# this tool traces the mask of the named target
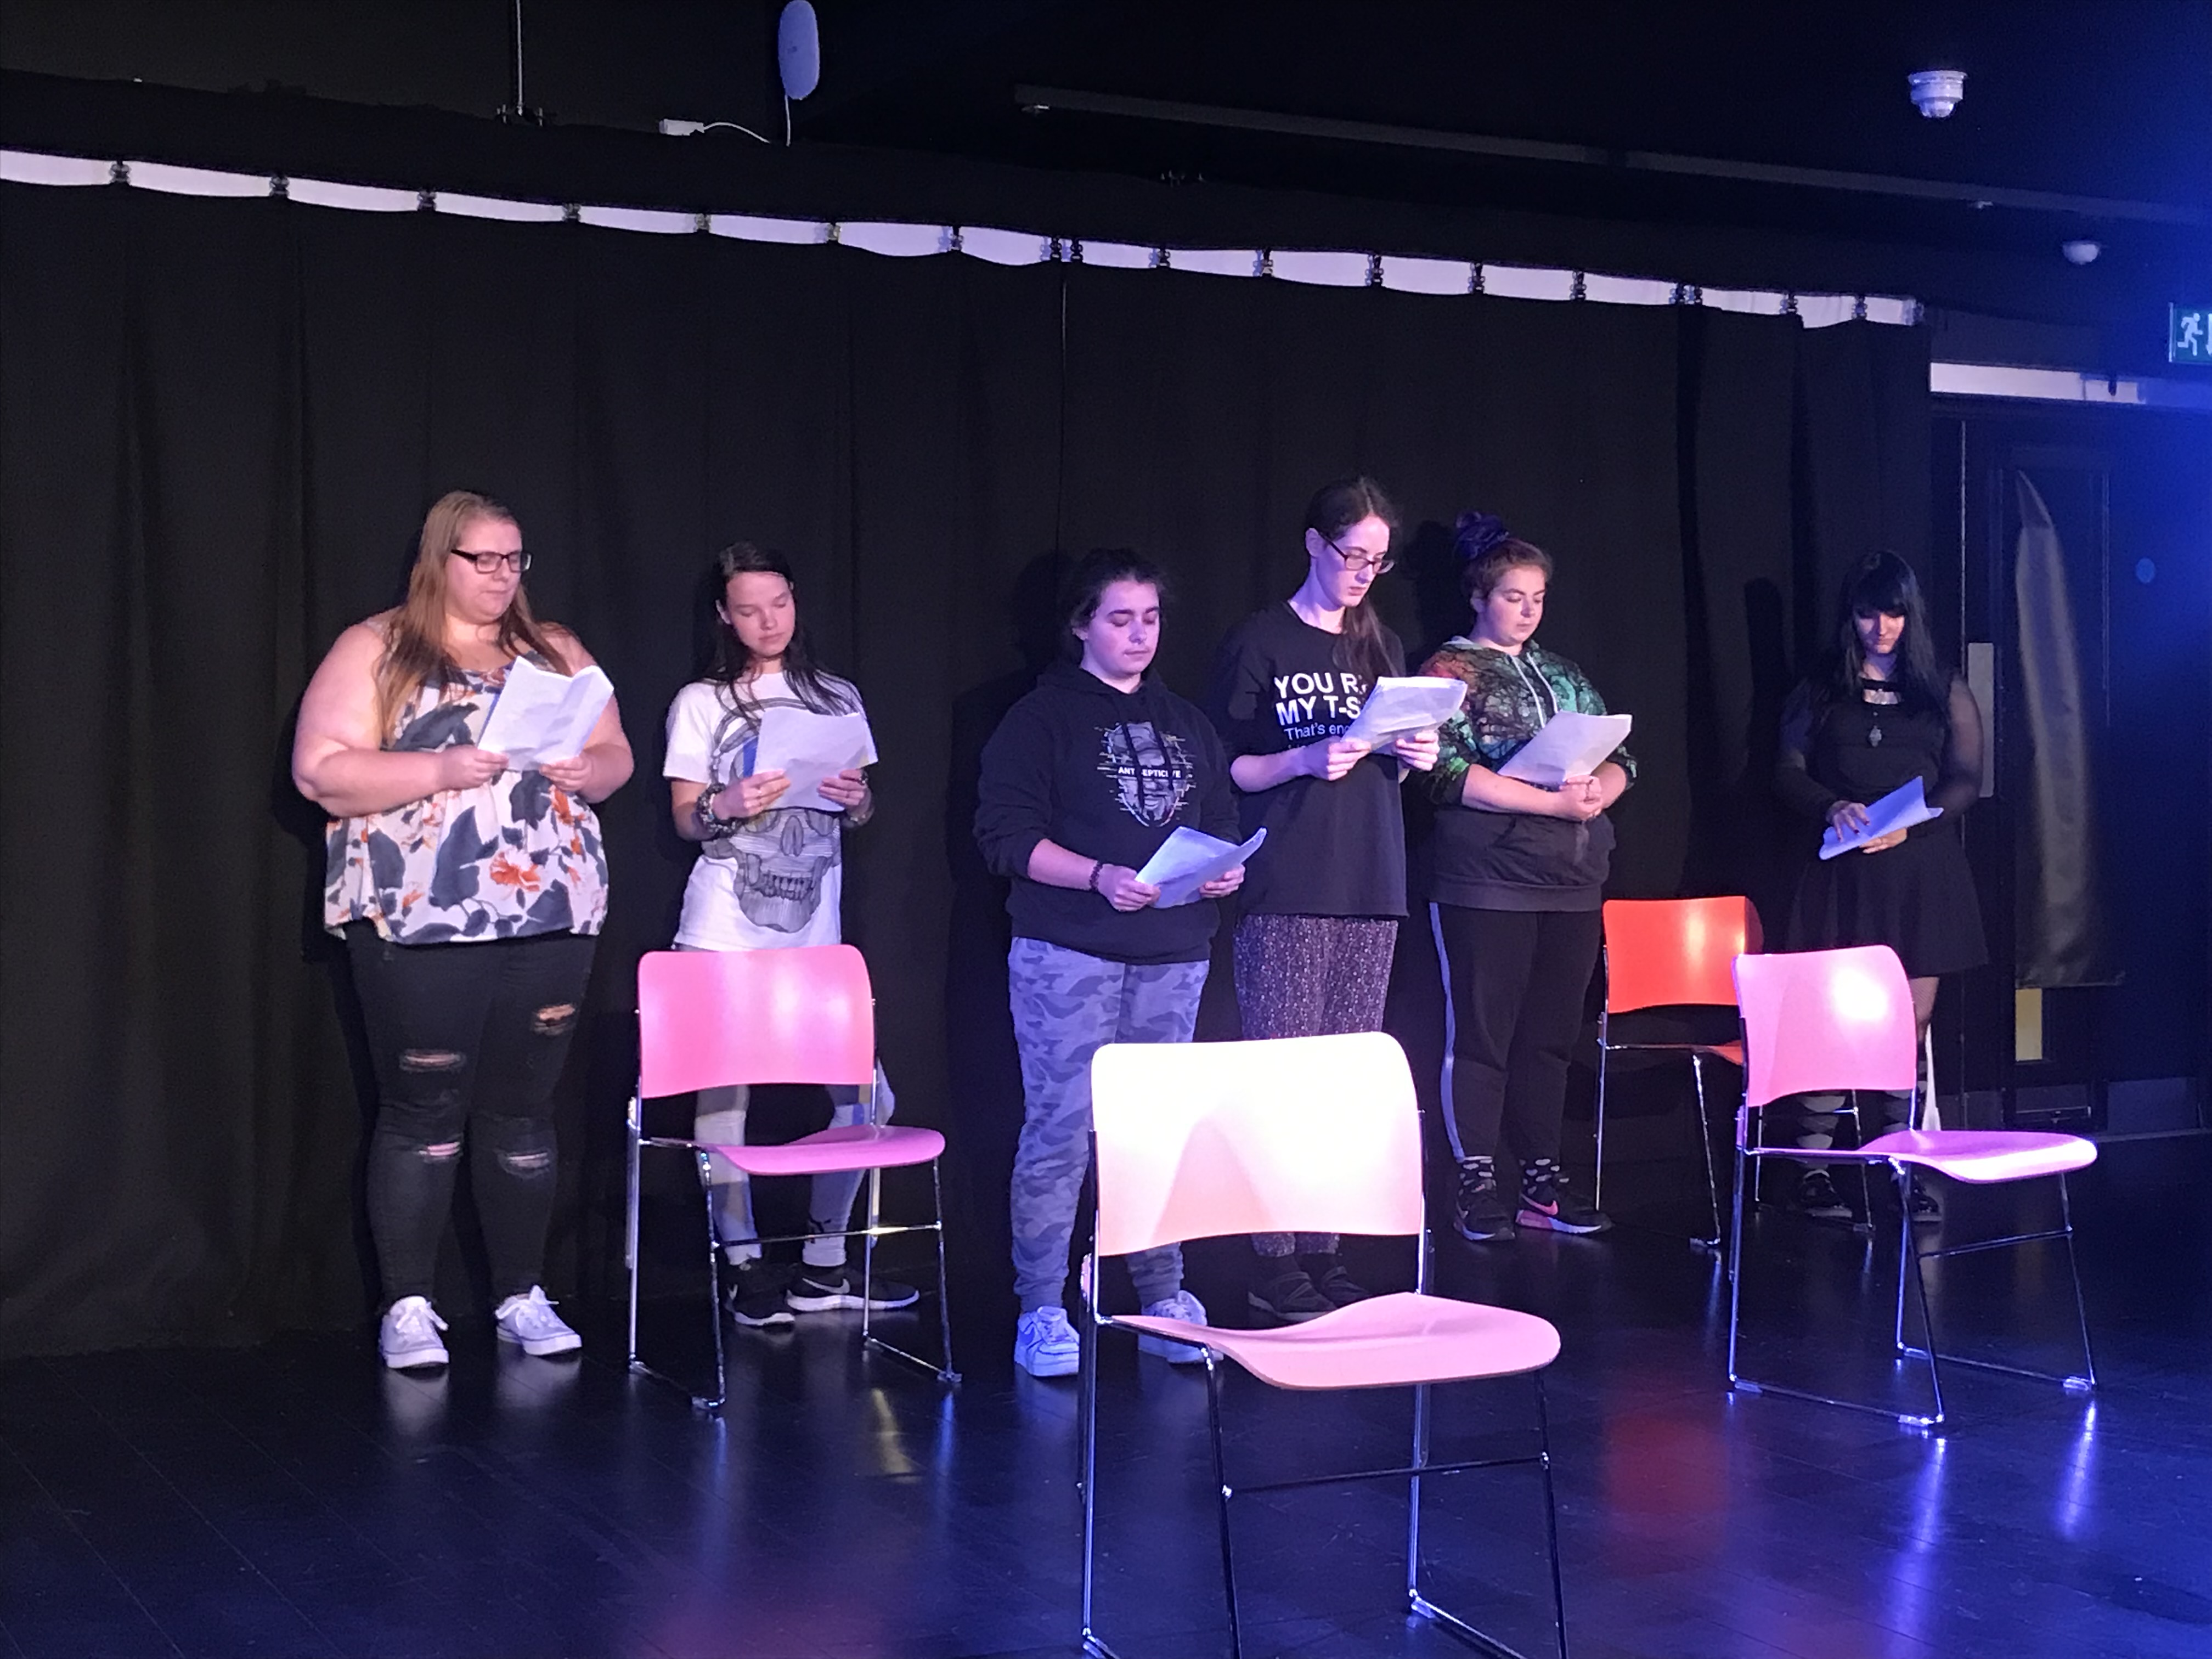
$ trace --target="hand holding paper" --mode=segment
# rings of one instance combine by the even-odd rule
[[[1343,737],[1376,746],[1397,733],[1433,731],[1462,708],[1467,687],[1463,681],[1450,677],[1387,677],[1377,679]]]
[[[863,712],[829,716],[805,710],[774,708],[763,710],[753,765],[754,773],[776,770],[786,774],[789,788],[776,805],[838,811],[847,808],[822,793],[821,783],[841,772],[872,764],[878,757],[866,718]]]
[[[1627,738],[1633,722],[1627,714],[1592,715],[1563,710],[1554,716],[1498,769],[1498,775],[1540,787],[1556,788],[1570,778],[1588,777]]]
[[[1825,831],[1819,856],[1825,860],[1865,847],[1868,843],[1941,817],[1942,810],[1926,804],[1923,781],[1917,776],[1866,807],[1863,823],[1840,835],[1832,825]]]
[[[613,692],[609,678],[597,665],[588,665],[573,677],[542,669],[525,659],[518,659],[509,666],[506,680],[487,719],[478,747],[507,755],[510,769],[532,770],[542,762],[568,760],[580,754]]]
[[[1230,843],[1194,830],[1178,826],[1137,874],[1137,880],[1160,890],[1153,908],[1170,908],[1196,901],[1201,887],[1247,862],[1267,838],[1264,827],[1243,846]]]

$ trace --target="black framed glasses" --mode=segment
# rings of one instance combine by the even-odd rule
[[[531,554],[520,549],[511,552],[478,551],[457,548],[450,550],[451,556],[467,559],[479,574],[488,575],[497,574],[503,568],[518,574],[526,572],[532,566]]]
[[[1323,536],[1324,542],[1338,556],[1348,572],[1367,571],[1377,578],[1396,568],[1396,561],[1388,556],[1373,556],[1362,553],[1348,552],[1329,538]]]

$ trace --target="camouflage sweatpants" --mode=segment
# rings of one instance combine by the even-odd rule
[[[1193,1035],[1208,963],[1137,965],[1103,959],[1032,939],[1017,938],[1008,955],[1011,1003],[1024,1079],[1024,1121],[1018,1145],[1011,1194],[1015,1289],[1023,1310],[1063,1305],[1076,1211],[1090,1158],[1090,1066],[1097,1048],[1109,1042],[1188,1042]],[[1140,1303],[1148,1306],[1182,1288],[1181,1247],[1171,1243],[1126,1258]]]

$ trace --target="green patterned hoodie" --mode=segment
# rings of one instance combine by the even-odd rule
[[[1437,766],[1413,778],[1438,805],[1428,896],[1439,902],[1500,910],[1583,910],[1600,908],[1614,839],[1612,823],[1603,814],[1584,824],[1528,815],[1467,809],[1461,801],[1471,767],[1501,768],[1558,711],[1607,714],[1603,699],[1577,665],[1530,641],[1517,656],[1462,637],[1449,640],[1419,671],[1425,675],[1459,678],[1469,687],[1463,709],[1442,728]],[[1625,745],[1607,757],[1635,781],[1637,766]]]

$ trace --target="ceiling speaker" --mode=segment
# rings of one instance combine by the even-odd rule
[[[778,32],[778,58],[781,79],[785,95],[791,100],[804,100],[818,86],[820,76],[820,46],[817,13],[810,0],[790,0],[780,15]]]

